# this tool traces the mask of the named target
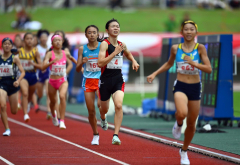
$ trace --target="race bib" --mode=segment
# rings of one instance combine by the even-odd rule
[[[62,76],[66,75],[66,65],[52,65],[51,75],[55,75]]]
[[[97,60],[95,60],[89,61],[91,60],[87,61],[86,66],[86,71],[96,72],[101,71],[101,67],[100,69],[98,66]]]
[[[0,65],[0,77],[13,76],[13,72],[12,65]]]
[[[182,74],[184,74],[197,75],[199,72],[198,68],[195,67],[187,63],[183,62],[177,62],[177,67],[178,65],[177,72],[178,72]],[[198,63],[197,59],[196,61],[192,61]]]
[[[119,55],[115,56],[107,65],[107,68],[110,69],[121,69],[123,64],[123,56],[120,56]]]
[[[21,58],[20,62],[21,60],[21,64],[24,70],[28,71],[29,70],[34,70],[34,66],[31,64],[30,64],[28,60],[22,60]],[[33,62],[33,61],[32,60],[32,62]]]

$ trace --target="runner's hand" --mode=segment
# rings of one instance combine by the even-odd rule
[[[133,70],[135,70],[137,72],[139,68],[139,64],[134,60],[134,63],[133,61],[132,66]]]
[[[87,57],[83,57],[83,58],[82,62],[85,63],[89,60],[88,59]]]
[[[147,77],[147,79],[148,83],[152,83],[152,82],[156,76],[155,75],[153,72],[152,74]]]
[[[191,65],[194,65],[194,63],[191,58],[190,56],[185,55],[184,57],[185,63],[187,63]]]
[[[18,80],[13,83],[14,87],[18,87],[19,85],[19,81]]]
[[[115,51],[114,51],[116,54],[117,55],[124,50],[124,48],[121,42],[115,49]]]

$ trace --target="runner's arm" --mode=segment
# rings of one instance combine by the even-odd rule
[[[208,57],[207,54],[207,52],[205,46],[201,44],[199,44],[198,49],[199,53],[201,57],[201,59],[203,63],[204,64],[194,63],[195,65],[193,66],[201,70],[202,71],[210,74],[212,72],[212,68]]]
[[[18,56],[14,56],[13,62],[17,65],[19,70],[20,70],[21,74],[17,81],[19,82],[24,78],[25,74],[25,72],[21,64],[20,60]]]
[[[128,50],[126,44],[125,43],[121,43],[123,44],[124,52],[125,55],[128,60],[132,62],[132,66],[133,70],[136,70],[137,71],[139,67],[139,65],[135,59],[134,58],[130,51]]]
[[[68,63],[66,70],[66,74],[68,75],[73,67],[72,61],[68,58],[67,59],[67,65]]]
[[[52,54],[50,50],[46,55],[44,59],[44,62],[43,62],[41,70],[45,70],[56,61],[56,57],[53,61],[49,62],[49,61],[52,56]]]
[[[103,41],[100,46],[100,49],[98,57],[98,67],[100,67],[100,68],[105,66],[106,65],[118,54],[123,50],[122,46],[118,46],[116,47],[114,52],[112,53],[107,57],[104,56],[106,56],[106,52],[108,48],[108,45],[106,41]]]
[[[42,63],[39,52],[37,50],[35,56],[35,57],[37,61],[37,63],[33,63],[32,61],[32,64],[33,66],[38,69],[42,69]]]
[[[83,47],[82,45],[79,49],[78,54],[78,58],[77,62],[76,71],[78,72],[82,71],[82,67],[84,63],[83,62],[82,55],[83,51]]]

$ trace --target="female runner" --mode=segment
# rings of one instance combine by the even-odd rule
[[[83,79],[82,86],[84,90],[85,99],[88,111],[89,117],[88,115],[89,122],[92,128],[93,132],[93,139],[91,143],[93,145],[99,145],[99,134],[97,128],[97,121],[95,107],[94,103],[95,101],[95,96],[98,92],[99,86],[98,88],[99,79],[101,74],[101,70],[98,66],[97,64],[98,60],[98,55],[101,42],[97,42],[101,40],[99,37],[99,30],[97,26],[93,25],[90,25],[86,27],[85,31],[85,35],[88,40],[88,44],[84,45],[79,48],[78,55],[78,62],[76,67],[76,71],[79,72],[82,70],[83,63],[84,64]],[[100,110],[100,101],[98,97],[98,107]]]
[[[59,125],[60,129],[66,129],[66,127],[64,121],[66,105],[66,96],[68,85],[68,83],[66,79],[66,70],[69,70],[69,68],[66,68],[66,63],[71,64],[71,60],[72,61],[77,65],[77,61],[67,52],[61,49],[62,47],[63,40],[61,36],[59,35],[53,35],[51,39],[52,43],[52,51],[49,51],[46,55],[42,68],[43,71],[49,67],[50,67],[50,74],[48,88],[48,93],[50,101],[50,107],[52,115],[52,120],[54,125],[57,126]],[[59,123],[56,112],[55,111],[55,105],[57,102],[56,95],[57,91],[59,91],[60,103],[59,109],[60,115],[60,123]]]
[[[7,107],[7,96],[9,101],[11,112],[12,114],[16,114],[18,110],[18,107],[16,103],[18,102],[18,92],[20,88],[19,86],[20,82],[23,78],[25,75],[25,73],[22,67],[19,59],[18,56],[14,56],[11,52],[12,46],[13,48],[13,43],[11,39],[9,38],[4,38],[2,41],[3,53],[4,54],[0,56],[0,97],[1,117],[2,121],[5,128],[5,133],[4,131],[3,136],[10,136],[11,132],[8,124],[7,117],[7,111],[6,113]],[[16,79],[17,75],[17,71],[16,66],[17,66],[21,73],[21,74],[18,79]]]
[[[199,74],[200,70],[207,73],[211,73],[212,70],[210,62],[207,55],[206,49],[203,44],[195,43],[194,39],[197,34],[198,28],[196,23],[192,21],[186,21],[182,23],[181,30],[184,40],[184,42],[178,45],[173,45],[171,48],[171,52],[169,60],[162,66],[156,71],[147,77],[147,80],[150,84],[157,75],[166,71],[170,69],[176,59],[177,69],[177,79],[174,84],[173,92],[176,109],[175,118],[176,116],[176,121],[172,130],[174,138],[179,139],[181,135],[181,128],[184,120],[187,116],[187,126],[185,132],[184,143],[182,147],[179,151],[181,158],[181,164],[190,164],[187,154],[187,150],[190,143],[194,135],[195,131],[195,123],[197,118],[199,114],[200,107],[201,91],[201,84]],[[203,64],[200,64],[202,60]]]

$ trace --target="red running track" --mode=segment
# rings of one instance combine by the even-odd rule
[[[98,128],[100,136],[100,146],[93,146],[90,144],[92,139],[92,132],[90,124],[66,118],[65,122],[67,129],[65,130],[61,130],[57,127],[53,126],[52,121],[46,121],[46,113],[40,112],[36,115],[32,110],[29,114],[31,120],[27,125],[34,127],[53,135],[102,154],[128,164],[145,165],[180,165],[180,157],[178,153],[179,149],[174,147],[155,142],[138,137],[123,133],[119,133],[119,137],[122,143],[119,147],[111,144],[113,134],[113,130],[103,131],[99,126]],[[24,165],[29,164],[33,165],[50,164],[56,164],[61,165],[65,164],[70,165],[79,164],[83,165],[85,164],[110,165],[121,164],[75,146],[41,133],[9,121],[9,125],[11,130],[11,137],[6,137],[0,136],[0,156],[17,165]],[[204,164],[221,165],[233,164],[228,162],[189,151],[188,156],[192,165],[200,165]],[[10,118],[23,123],[23,112],[19,111],[17,115],[8,114]],[[0,133],[4,132],[4,128],[1,123],[0,129]],[[7,164],[0,160],[0,164]]]

